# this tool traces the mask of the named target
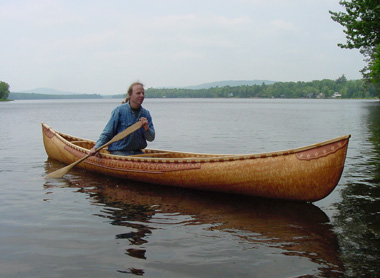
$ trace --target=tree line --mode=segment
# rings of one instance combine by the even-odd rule
[[[202,89],[168,88],[150,88],[146,90],[147,97],[152,98],[226,98],[230,97],[241,98],[330,98],[334,97],[345,98],[377,98],[376,91],[373,85],[366,84],[364,80],[347,80],[343,74],[341,77],[335,80],[324,79],[307,82],[300,81],[298,82],[279,82],[269,85],[264,84],[258,85],[252,85],[215,87],[206,89]]]

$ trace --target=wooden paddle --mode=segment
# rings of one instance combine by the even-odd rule
[[[78,164],[84,160],[100,151],[102,149],[113,143],[122,139],[139,129],[143,125],[140,121],[129,127],[123,131],[114,136],[110,141],[103,145],[98,148],[94,154],[89,154],[73,163],[67,166],[53,172],[45,176],[45,178],[61,178],[67,173],[74,167]]]

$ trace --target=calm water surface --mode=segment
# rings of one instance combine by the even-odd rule
[[[352,134],[344,172],[338,186],[326,199],[310,204],[260,199],[163,187],[125,181],[93,174],[75,168],[62,180],[44,180],[46,173],[62,167],[61,163],[48,159],[43,147],[40,122],[44,122],[58,130],[70,134],[96,140],[119,100],[77,100],[17,101],[0,104],[0,232],[0,277],[123,277],[134,276],[157,277],[379,277],[380,241],[380,106],[377,101],[339,100],[165,99],[146,99],[144,105],[152,114],[157,133],[156,140],[149,145],[153,148],[212,153],[249,153],[281,150],[303,146],[347,134]]]

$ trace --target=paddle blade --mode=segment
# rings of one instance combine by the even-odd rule
[[[82,158],[67,166],[53,172],[45,176],[45,178],[61,178],[67,173],[75,166],[81,162],[91,156],[89,155],[84,156],[86,157],[82,157]]]
[[[69,165],[46,175],[44,178],[61,178],[73,168],[76,164],[73,163]]]

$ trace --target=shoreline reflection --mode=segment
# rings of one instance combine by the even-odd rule
[[[368,130],[368,134],[369,140],[365,142],[357,142],[357,147],[352,149],[354,159],[349,166],[354,168],[344,176],[345,184],[342,191],[342,201],[335,205],[339,213],[334,218],[334,225],[339,229],[338,237],[341,248],[341,258],[345,265],[346,273],[346,277],[373,277],[374,273],[378,273],[378,261],[380,246],[380,215],[379,211],[380,205],[380,112],[380,106],[378,102],[373,102],[366,105],[367,112],[363,118],[364,125]]]

